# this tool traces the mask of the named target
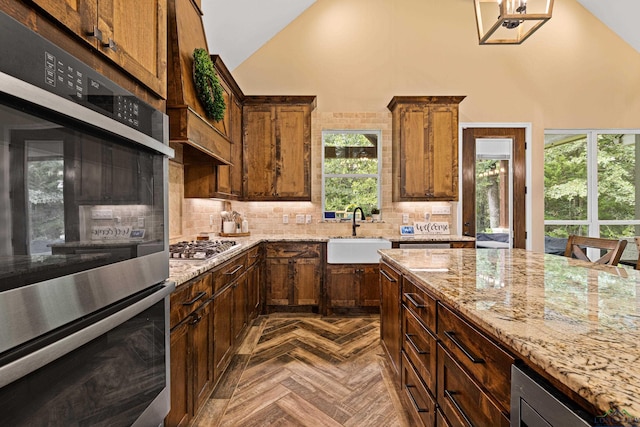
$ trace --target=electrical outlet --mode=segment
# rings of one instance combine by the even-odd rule
[[[430,219],[431,214],[429,213],[424,213],[424,221],[429,223]]]
[[[297,214],[296,217],[296,223],[299,224],[304,224],[305,218],[304,214]]]
[[[433,206],[432,209],[432,214],[436,214],[449,215],[451,211],[449,205],[444,205],[446,206]]]
[[[407,213],[403,213],[402,216],[402,223],[404,224],[408,224],[409,222],[409,214]]]
[[[312,216],[311,214],[307,214],[306,217],[306,224],[311,224],[312,220]]]
[[[212,226],[213,226],[214,219],[214,215],[212,214],[210,214],[209,221],[209,225]]]
[[[284,225],[289,223],[289,215],[287,214],[283,214],[282,220]]]
[[[140,228],[144,228],[145,218],[143,217],[138,217],[137,222],[137,227]]]

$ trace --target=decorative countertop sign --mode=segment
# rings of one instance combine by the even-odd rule
[[[414,225],[415,230],[415,234],[450,234],[449,222],[415,222]]]

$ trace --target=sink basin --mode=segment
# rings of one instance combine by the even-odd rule
[[[391,242],[381,238],[337,238],[333,239],[329,239],[327,246],[327,264],[378,264],[381,256],[377,253],[378,249],[387,249],[391,248]]]

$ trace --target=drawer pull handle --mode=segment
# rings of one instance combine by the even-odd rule
[[[254,255],[249,256],[252,258],[257,258],[261,255],[258,253]]]
[[[417,294],[411,293],[404,293],[405,298],[415,307],[418,308],[425,308],[428,306],[423,302],[418,302],[417,300],[421,299],[419,298],[418,298]]]
[[[182,303],[183,306],[190,306],[194,304],[199,300],[206,296],[207,294],[207,292],[203,291],[201,292],[199,292],[192,300],[185,302]]]
[[[386,271],[381,269],[380,272],[389,282],[395,283],[396,281],[397,280],[390,276],[389,275]]]
[[[244,267],[243,265],[239,265],[232,271],[223,273],[226,275],[233,275],[238,272],[238,271]]]
[[[454,395],[458,393],[456,392],[445,389],[444,392],[445,396],[450,399],[453,405],[465,421],[466,423],[469,427],[473,427],[473,425],[469,418],[459,404],[454,397]]]
[[[455,331],[444,331],[444,333],[454,344],[457,347],[474,363],[485,363],[484,359],[476,357],[460,342],[459,342],[455,336]]]
[[[429,354],[429,352],[427,351],[421,350],[413,340],[412,337],[417,336],[414,334],[407,334],[409,333],[405,334],[405,337],[407,341],[414,349],[417,353],[421,355],[425,354]]]
[[[408,395],[414,407],[417,412],[428,412],[428,409],[422,408],[421,409],[412,393],[411,390],[416,388],[416,386],[408,384],[406,384],[405,387]]]

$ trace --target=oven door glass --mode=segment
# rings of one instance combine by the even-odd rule
[[[46,114],[33,107],[15,104],[9,99],[0,99],[0,223],[7,225],[0,228],[0,280],[2,291],[165,250],[164,243],[164,208],[163,155],[130,141],[94,129],[79,122],[55,118],[55,114]]]
[[[114,328],[52,362],[0,389],[0,426],[104,426],[159,425],[168,411],[168,402],[154,402],[167,391],[167,339],[168,333],[167,306],[167,297]],[[149,406],[159,405],[163,409],[150,416]]]

